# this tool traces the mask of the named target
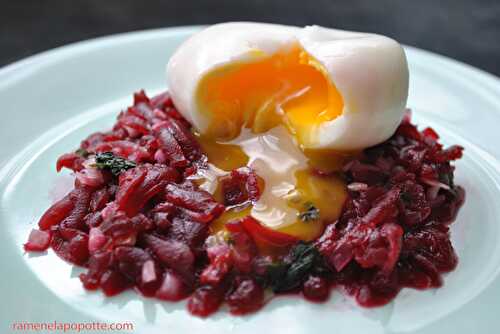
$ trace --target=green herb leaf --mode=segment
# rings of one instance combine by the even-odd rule
[[[320,210],[314,206],[311,202],[306,202],[304,205],[305,210],[303,212],[299,213],[299,217],[302,221],[307,222],[317,220],[319,219]]]
[[[95,162],[94,166],[100,169],[105,169],[110,171],[113,175],[118,176],[122,172],[132,168],[136,167],[136,163],[132,161],[119,157],[115,156],[112,152],[106,152],[102,153],[98,153],[95,157]]]
[[[412,201],[412,195],[406,192],[401,192],[400,194],[400,198],[403,202],[405,205],[409,205]]]
[[[451,187],[452,189],[454,186],[453,173],[440,173],[438,176],[438,180],[442,183],[443,183]]]
[[[275,292],[284,292],[292,290],[300,286],[310,273],[325,273],[327,269],[319,252],[313,245],[301,242],[294,246],[291,250],[286,261],[273,264],[268,267],[268,277],[271,288]]]
[[[82,156],[80,157],[86,158],[88,157],[90,153],[87,150],[80,148],[75,151],[76,154]]]

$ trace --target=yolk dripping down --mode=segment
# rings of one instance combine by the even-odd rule
[[[254,134],[247,130],[243,130],[241,135],[233,141],[227,142],[219,142],[203,135],[199,140],[208,157],[215,175],[220,177],[228,174],[230,170],[249,165],[260,177],[262,193],[259,201],[252,206],[243,208],[230,208],[210,226],[212,233],[216,233],[224,229],[224,224],[233,219],[240,218],[251,215],[265,225],[271,228],[297,237],[306,241],[314,239],[320,235],[326,223],[334,222],[339,216],[346,197],[346,189],[344,181],[334,173],[350,157],[330,151],[302,151],[296,144],[286,129],[281,126],[270,130],[263,134]],[[320,219],[312,221],[302,221],[298,215],[306,209],[308,203],[312,203],[319,210]],[[223,202],[222,190],[218,185],[206,180],[213,180],[217,177],[206,177],[203,186],[206,190],[211,189],[218,201]],[[329,172],[324,175],[316,174],[313,169]],[[321,155],[326,159],[320,159]]]
[[[280,124],[284,124],[300,143],[308,145],[317,141],[315,128],[324,122],[333,120],[342,113],[343,105],[342,97],[331,81],[322,65],[297,46],[290,50],[282,51],[258,61],[232,64],[218,68],[204,76],[197,89],[198,110],[210,121],[206,134],[219,139],[232,139],[238,136],[243,126],[252,129],[254,133],[262,133]]]
[[[342,113],[343,103],[342,98],[319,63],[298,47],[254,62],[233,64],[215,70],[204,77],[198,87],[198,109],[209,119],[209,126],[200,137],[200,141],[218,177],[241,166],[251,166],[262,179],[264,187],[260,200],[251,207],[227,210],[211,227],[212,234],[223,230],[225,223],[233,219],[251,215],[265,225],[276,230],[296,236],[303,240],[308,241],[320,236],[325,224],[335,221],[339,216],[346,197],[345,184],[339,177],[331,174],[339,169],[349,156],[328,150],[304,150],[300,148],[315,141],[316,127],[326,121],[333,120]],[[320,212],[320,220],[304,222],[299,217],[308,203],[312,203]],[[221,189],[212,183],[211,187],[217,199],[222,201]],[[321,176],[312,172],[314,168],[327,172],[331,176]]]

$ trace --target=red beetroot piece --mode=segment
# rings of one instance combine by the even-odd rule
[[[257,201],[260,197],[261,190],[259,189],[258,178],[255,172],[248,167],[241,167],[231,172],[229,176],[220,179],[222,191],[224,195],[224,203],[226,206],[250,204]]]
[[[307,280],[303,284],[302,292],[305,298],[311,301],[318,302],[322,302],[327,300],[329,296],[330,292],[330,285],[327,279],[317,276],[309,276]]]
[[[154,196],[163,191],[168,182],[175,181],[178,177],[178,173],[174,170],[168,167],[153,165],[143,165],[131,169],[121,174],[119,178],[119,184],[116,196],[116,200],[119,210],[123,210],[129,217],[136,215],[144,206],[146,202]]]
[[[144,235],[144,238],[147,244],[161,263],[172,269],[185,278],[188,278],[193,272],[193,266],[195,258],[194,255],[190,249],[186,244],[176,240],[164,240],[153,235]]]
[[[162,282],[155,295],[157,298],[168,301],[178,301],[187,297],[189,290],[183,280],[176,274],[170,271],[166,271],[163,278]]]
[[[261,286],[256,283],[255,280],[248,278],[235,278],[236,284],[234,289],[226,296],[225,300],[228,304],[230,308],[230,313],[237,315],[241,315],[253,312],[259,309],[263,306],[264,300],[264,291]]]
[[[29,236],[28,241],[28,242],[24,244],[24,249],[27,251],[43,251],[47,250],[50,244],[50,241],[51,237],[50,232],[36,229],[32,229]]]
[[[201,317],[205,317],[217,311],[223,301],[224,297],[224,291],[222,291],[220,287],[216,287],[208,285],[206,286],[202,286],[195,290],[191,296],[188,302],[187,306],[190,313]]]
[[[224,211],[224,206],[219,203],[207,192],[201,189],[198,189],[191,181],[187,181],[181,184],[169,183],[165,189],[166,193],[165,197],[167,201],[177,206],[179,206],[192,211],[201,212],[208,216],[209,221],[216,218]]]

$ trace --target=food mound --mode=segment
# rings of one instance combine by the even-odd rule
[[[208,316],[226,302],[232,314],[244,314],[258,310],[268,301],[270,293],[300,293],[310,301],[326,301],[333,286],[342,287],[363,306],[378,306],[390,302],[403,287],[422,289],[442,286],[442,273],[452,271],[457,266],[457,257],[450,241],[449,228],[464,200],[464,190],[453,182],[454,167],[449,163],[462,157],[462,147],[454,146],[444,149],[438,141],[438,135],[430,128],[420,131],[412,124],[408,112],[393,136],[377,146],[368,148],[345,163],[339,174],[347,186],[347,197],[339,219],[329,222],[319,237],[306,242],[297,237],[265,226],[250,215],[229,220],[224,224],[224,233],[211,233],[211,224],[229,208],[245,208],[256,202],[262,194],[260,176],[247,166],[234,169],[220,180],[222,197],[218,200],[209,192],[201,188],[194,176],[208,168],[210,161],[188,123],[176,110],[167,92],[149,99],[143,91],[135,94],[133,105],[120,114],[112,131],[91,134],[75,152],[62,155],[57,162],[56,169],[68,168],[76,173],[74,189],[50,207],[39,220],[39,229],[33,229],[25,246],[25,251],[43,251],[50,247],[65,261],[88,268],[79,278],[87,290],[100,289],[109,297],[132,287],[145,296],[173,302],[188,298],[188,309],[193,315]],[[313,224],[321,212],[312,203],[299,215],[304,224]],[[328,177],[318,169],[316,177]]]

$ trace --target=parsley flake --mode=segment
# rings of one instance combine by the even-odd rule
[[[327,273],[328,269],[324,263],[323,259],[318,250],[311,244],[300,242],[292,248],[289,255],[285,261],[272,264],[268,267],[268,281],[271,288],[274,292],[284,292],[292,290],[300,286],[309,274],[317,274],[321,275]]]
[[[95,162],[94,166],[100,169],[105,169],[110,171],[113,175],[118,176],[120,173],[137,166],[135,162],[119,157],[115,156],[112,152],[105,152],[96,154],[95,158]]]
[[[319,219],[320,210],[314,206],[311,202],[306,202],[304,205],[304,211],[300,212],[298,216],[303,222],[307,222],[317,220]]]
[[[74,152],[78,155],[84,158],[86,158],[91,154],[88,151],[82,148],[79,148]]]

